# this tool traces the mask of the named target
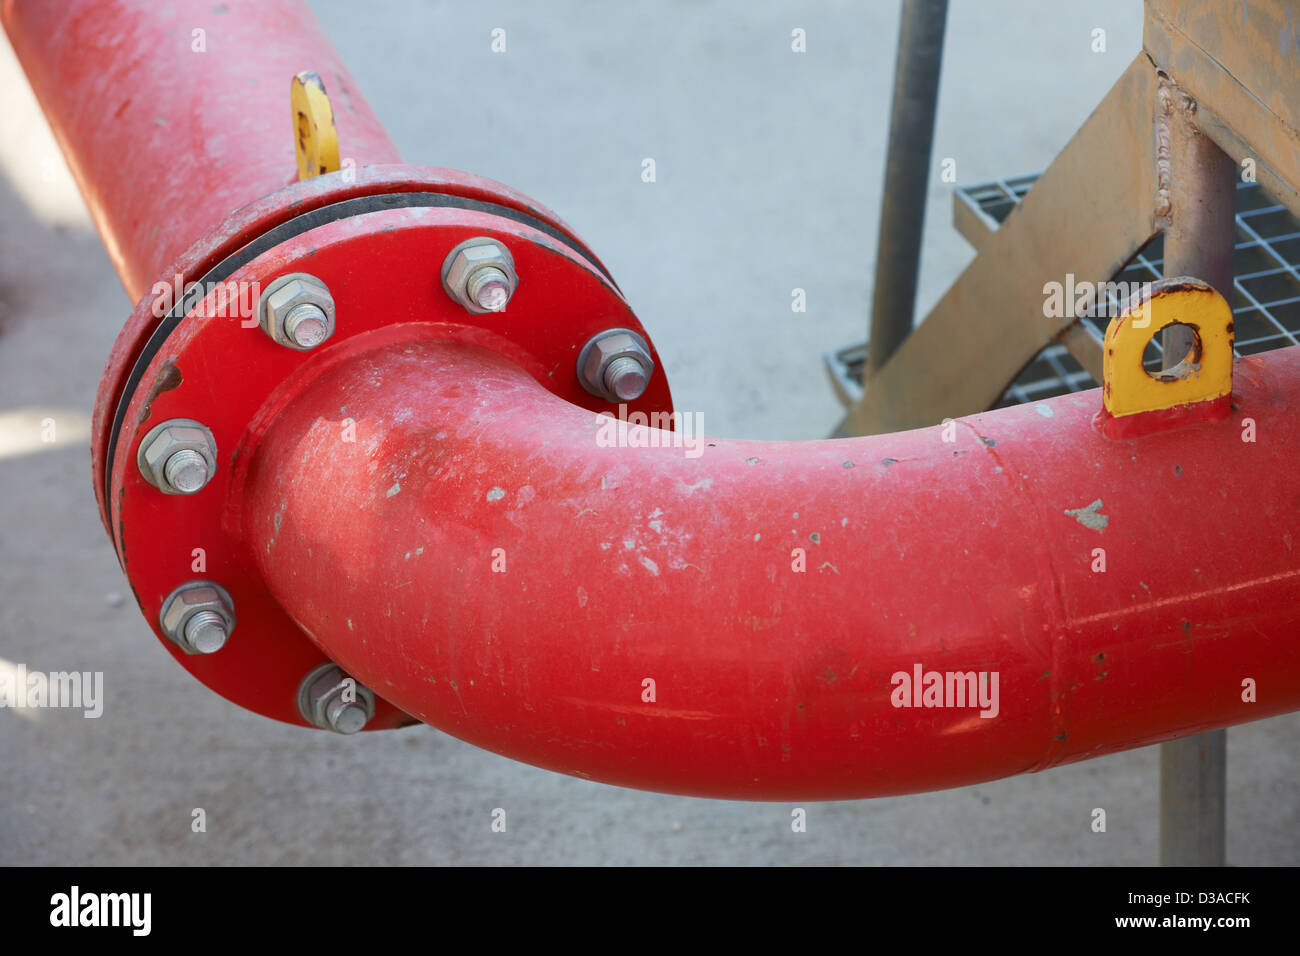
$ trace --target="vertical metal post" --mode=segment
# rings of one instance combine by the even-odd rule
[[[1196,104],[1171,84],[1161,91],[1173,99],[1167,105],[1170,169],[1169,210],[1164,239],[1164,275],[1190,275],[1207,281],[1232,302],[1232,260],[1235,226],[1235,162],[1192,124]],[[1170,741],[1161,745],[1160,784],[1161,815],[1160,846],[1162,866],[1224,866],[1225,860],[1226,729]],[[1163,343],[1164,367],[1178,364],[1192,344],[1190,330],[1179,328],[1167,331]]]
[[[930,161],[948,0],[903,0],[877,253],[867,366],[864,378],[884,365],[912,330],[923,223],[930,172]]]
[[[1225,861],[1226,730],[1218,730],[1166,742],[1160,747],[1160,799],[1161,803],[1160,860],[1162,866],[1223,866]]]

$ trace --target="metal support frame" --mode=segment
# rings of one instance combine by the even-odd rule
[[[1147,0],[1143,44],[1149,57],[1197,103],[1195,125],[1241,165],[1246,159],[1259,182],[1280,202],[1300,216],[1300,78],[1300,64],[1294,48],[1278,38],[1294,36],[1292,9],[1281,0],[1253,0],[1248,4],[1221,0],[1191,4],[1175,0]]]
[[[1235,233],[1231,300],[1234,316],[1233,349],[1240,358],[1288,345],[1300,345],[1300,234],[1300,220],[1255,182],[1241,181],[1235,185]],[[1017,377],[997,404],[1001,407],[1092,388],[1101,383],[1102,365],[1101,345],[1109,317],[1095,316],[1078,320],[1059,338],[1059,345],[1048,345]],[[975,247],[992,233],[1038,177],[1032,174],[959,188],[954,194],[954,224]],[[1118,314],[1122,303],[1118,297],[1134,283],[1153,282],[1164,276],[1164,234],[1159,234],[1115,276],[1116,288],[1105,292],[1108,314]],[[844,379],[856,384],[862,368],[851,363],[853,353],[846,351],[838,366]],[[1096,369],[1089,371],[1090,355],[1071,344],[1070,337],[1080,339],[1096,358]],[[1160,356],[1143,363],[1154,367]],[[847,408],[857,398],[842,402]]]
[[[988,237],[977,257],[887,363],[866,381],[863,395],[834,432],[839,437],[921,427],[992,407],[1020,370],[1072,323],[1070,318],[1046,318],[1043,313],[1043,284],[1073,274],[1080,280],[1103,281],[1114,275],[1155,233],[1156,162],[1155,149],[1156,71],[1149,57],[1139,54],[1100,104],[1003,225]],[[1079,213],[1080,197],[1086,197],[1087,214]]]
[[[975,210],[956,208],[954,220],[979,253],[917,329],[880,365],[869,355],[863,383],[836,383],[839,394],[853,403],[834,433],[838,437],[920,427],[992,407],[1021,369],[1043,348],[1058,339],[1094,375],[1100,358],[1093,338],[1066,319],[1057,321],[1042,316],[1042,285],[1071,273],[1079,280],[1108,281],[1151,238],[1166,227],[1156,206],[1169,198],[1157,145],[1163,107],[1159,95],[1162,74],[1197,105],[1189,122],[1237,163],[1246,161],[1259,183],[1293,212],[1300,213],[1300,62],[1279,52],[1276,38],[1290,28],[1285,3],[1269,0],[1243,5],[1224,2],[1184,5],[1172,0],[1148,0],[1143,49],[1059,156],[999,228],[987,222]]]

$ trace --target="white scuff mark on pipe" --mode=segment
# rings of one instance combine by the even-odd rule
[[[1100,513],[1100,509],[1103,505],[1102,499],[1098,498],[1086,507],[1074,509],[1068,509],[1064,510],[1065,515],[1075,517],[1078,522],[1088,528],[1101,532],[1107,527],[1109,517]]]

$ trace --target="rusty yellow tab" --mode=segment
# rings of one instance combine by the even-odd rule
[[[337,171],[340,167],[338,140],[331,103],[319,75],[312,70],[296,74],[291,83],[291,104],[293,115],[296,157],[299,181],[330,172]]]
[[[1111,320],[1105,336],[1104,371],[1104,407],[1111,416],[1120,417],[1217,399],[1232,392],[1233,318],[1229,303],[1210,285],[1191,276],[1159,279],[1128,302],[1123,313]],[[1191,327],[1196,341],[1184,359],[1175,368],[1149,373],[1143,366],[1143,352],[1150,341],[1168,327],[1179,324]]]

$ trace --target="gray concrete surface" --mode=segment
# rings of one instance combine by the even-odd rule
[[[85,436],[99,372],[128,306],[10,51],[0,40],[0,666],[104,671],[106,710],[96,721],[58,710],[0,712],[0,863],[9,864],[673,864],[1155,864],[1158,855],[1157,752],[1152,748],[967,789],[893,799],[809,805],[807,833],[791,832],[791,806],[695,800],[611,788],[512,763],[425,728],[345,739],[279,725],[233,708],[188,677],[159,648],[131,599],[95,510]],[[759,2],[375,4],[320,0],[313,5],[407,159],[474,170],[528,192],[569,220],[613,270],[662,352],[679,408],[703,414],[709,432],[744,437],[821,438],[838,418],[819,366],[820,352],[862,338],[870,292],[897,12],[895,2]],[[1141,10],[1138,0],[1107,0],[1065,9],[1028,0],[955,0],[950,20],[935,147],[926,235],[919,307],[927,310],[971,257],[949,222],[950,185],[939,182],[938,161],[954,157],[961,183],[1043,168],[1139,49]],[[1295,715],[1233,729],[1229,736],[1228,858],[1232,864],[1300,863]],[[469,78],[492,94],[489,118],[457,94]],[[489,52],[489,31],[507,28],[507,54]],[[807,314],[790,312],[793,287],[807,290]],[[50,416],[59,431],[52,445],[33,437]],[[807,53],[790,52],[792,28],[807,30]],[[490,812],[507,809],[507,833],[490,832]],[[657,160],[657,183],[640,181],[642,158]],[[1107,53],[1091,52],[1093,27],[1107,29]],[[1090,831],[1093,807],[1107,810],[1107,832]],[[190,831],[195,807],[206,810],[207,832]]]

